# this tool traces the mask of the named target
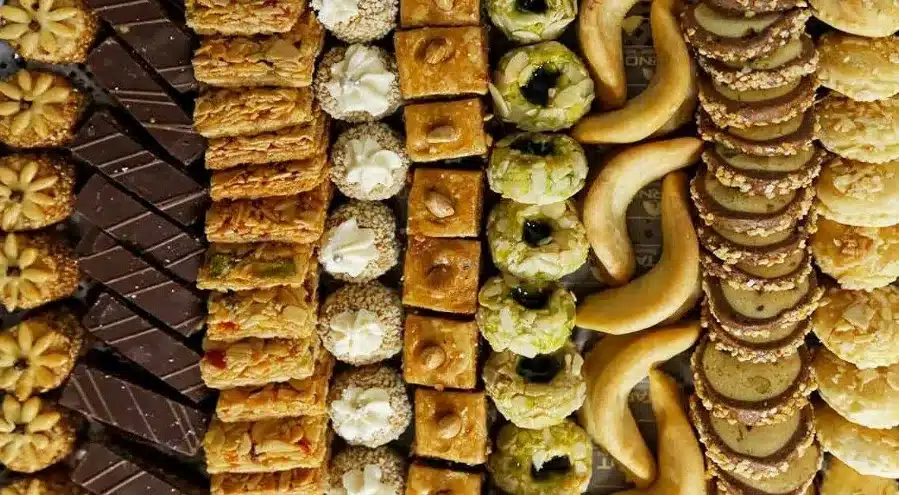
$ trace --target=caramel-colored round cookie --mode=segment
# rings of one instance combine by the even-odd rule
[[[895,365],[899,363],[899,288],[893,285],[868,291],[846,290],[832,287],[827,290],[812,318],[813,331],[822,343],[841,359],[849,362],[862,369]]]
[[[831,32],[820,36],[818,43],[818,50],[820,58],[818,76],[822,85],[838,92],[856,101],[872,101],[889,98],[899,93],[899,64],[894,59],[899,50],[899,36],[890,36],[874,39],[837,32]]]
[[[836,157],[825,165],[816,184],[817,200],[817,211],[820,215],[844,224],[867,227],[885,227],[899,224],[899,160],[876,164]]]
[[[859,473],[865,475],[899,479],[899,427],[887,429],[874,429],[855,424],[844,418],[826,404],[815,403],[815,420],[817,437],[825,451],[830,453]]]
[[[865,427],[881,429],[899,427],[899,364],[877,368],[861,369],[850,363],[842,360],[826,348],[818,348],[815,353],[812,363],[812,371],[819,385],[819,393],[822,399],[842,416],[854,423]]]
[[[805,338],[811,329],[811,325],[808,320],[796,322],[756,334],[737,335],[724,327],[712,316],[707,304],[703,302],[701,313],[701,325],[708,330],[708,336],[718,349],[731,354],[738,360],[760,363],[768,363],[778,361],[797,352],[800,346],[804,344]]]
[[[814,492],[813,480],[823,461],[823,453],[818,444],[812,443],[803,455],[790,464],[788,470],[773,478],[758,480],[754,480],[741,475],[729,473],[719,468],[712,467],[711,471],[719,479],[718,483],[719,493],[726,495],[807,495]]]
[[[707,252],[702,252],[700,258],[704,271],[707,275],[721,279],[725,283],[737,289],[775,291],[783,291],[792,289],[806,279],[812,270],[811,255],[807,250],[800,250],[790,254],[782,263],[767,265],[760,265],[756,263],[739,261],[735,263],[725,263],[717,257]]]
[[[768,125],[787,121],[798,116],[814,104],[818,81],[814,75],[809,75],[775,87],[760,89],[734,90],[707,77],[700,78],[699,93],[700,103],[714,123],[720,127],[731,127],[744,128],[757,125]]]
[[[858,102],[835,93],[832,93],[816,104],[816,136],[827,149],[843,157],[870,163],[883,163],[899,159],[899,123],[899,96],[872,102]]]
[[[810,0],[814,16],[840,31],[872,38],[888,36],[899,30],[899,4],[894,0]]]
[[[775,124],[754,126],[746,128],[723,128],[716,126],[706,112],[701,110],[697,114],[697,123],[700,136],[703,140],[720,144],[727,148],[750,155],[773,156],[795,155],[804,150],[811,149],[814,138],[815,122],[814,112],[810,109],[801,115],[787,121]]]
[[[725,62],[702,56],[698,56],[698,64],[716,81],[736,91],[755,90],[776,87],[815,73],[819,62],[819,57],[813,41],[807,34],[797,39],[790,40],[787,44],[764,56],[741,62]]]
[[[742,153],[721,145],[710,146],[703,152],[702,159],[711,173],[723,184],[749,194],[771,197],[809,186],[820,171],[829,156],[828,152],[816,146],[801,150],[797,154],[789,156],[761,156]]]
[[[782,263],[796,253],[806,248],[808,239],[808,231],[802,224],[793,229],[762,236],[751,236],[719,227],[709,227],[702,225],[697,225],[697,232],[700,242],[704,248],[726,263],[730,264],[742,262],[769,266]]]
[[[815,230],[810,242],[812,252],[821,271],[836,279],[842,288],[857,290],[871,290],[891,284],[899,277],[899,225],[881,228],[849,226],[818,216],[814,224]]]

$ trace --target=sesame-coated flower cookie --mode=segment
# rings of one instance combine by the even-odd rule
[[[28,473],[39,471],[59,461],[73,451],[75,440],[75,430],[70,417],[66,415],[54,404],[36,396],[20,402],[10,395],[5,395],[2,401],[2,414],[0,414],[0,462],[13,471]]]
[[[0,141],[12,147],[28,148],[58,146],[66,144],[73,137],[73,130],[81,110],[84,105],[85,99],[64,77],[47,72],[33,71],[22,69],[6,80],[0,83]]]
[[[71,249],[59,239],[47,234],[37,234],[25,235],[7,234],[3,239],[0,251],[0,301],[9,312],[18,309],[31,309],[51,301],[66,297],[74,292],[78,283],[78,269],[76,260],[72,256]]]
[[[0,39],[7,41],[24,59],[50,63],[80,63],[85,61],[89,49],[95,37],[99,24],[96,14],[87,8],[82,0],[11,0],[0,8],[0,19],[4,24],[0,31]]]
[[[62,221],[72,213],[74,202],[74,167],[61,159],[50,155],[15,154],[0,158],[0,229],[6,232],[38,229]]]

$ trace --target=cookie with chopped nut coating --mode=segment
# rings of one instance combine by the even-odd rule
[[[889,285],[899,277],[899,225],[881,228],[848,226],[819,216],[815,223],[816,230],[812,236],[810,245],[818,265],[822,272],[836,279],[843,289],[869,290]]]
[[[742,62],[724,62],[703,56],[698,56],[698,64],[716,81],[736,91],[753,90],[776,87],[815,73],[819,63],[819,56],[811,37],[804,35],[791,41],[767,55]]]
[[[731,127],[744,128],[762,124],[767,125],[783,122],[796,117],[814,104],[818,82],[813,74],[772,88],[734,90],[707,77],[700,78],[699,91],[700,103],[713,122],[720,127]]]
[[[764,156],[789,156],[797,154],[812,147],[815,136],[815,112],[811,108],[804,113],[784,122],[769,124],[762,124],[744,128],[729,127],[725,128],[718,127],[704,110],[697,111],[697,122],[699,134],[703,140],[720,144],[727,148],[743,153]]]
[[[815,415],[817,437],[823,448],[861,474],[889,478],[899,478],[899,427],[884,429],[867,428],[853,423],[844,418],[826,404],[816,402]]]
[[[701,156],[709,171],[723,184],[749,194],[772,197],[809,186],[818,175],[823,165],[832,155],[817,146],[801,150],[796,155],[782,156],[763,156],[741,153],[722,145],[708,146]]]
[[[886,227],[899,224],[899,160],[878,164],[868,163],[837,157],[825,165],[816,186],[817,195],[816,208],[820,215],[844,224],[866,227]]]
[[[862,369],[899,364],[899,320],[895,319],[899,312],[899,287],[887,286],[882,288],[866,291],[859,291],[834,288],[829,288],[822,299],[811,320],[815,334],[823,344],[840,358]]]
[[[807,7],[806,0],[708,0],[709,4],[717,9],[747,14],[759,14],[784,11],[796,8]]]
[[[726,263],[747,262],[767,266],[783,263],[787,258],[806,248],[809,234],[808,230],[802,225],[790,230],[759,236],[752,236],[740,233],[721,227],[710,227],[699,225],[697,231],[700,242],[704,248]]]
[[[843,157],[870,163],[883,163],[899,159],[899,128],[896,124],[899,119],[899,96],[872,102],[860,102],[832,93],[816,104],[815,111],[817,118],[815,128],[817,137],[826,149]]]
[[[870,428],[885,429],[899,426],[899,384],[895,383],[895,379],[899,374],[899,364],[876,368],[860,369],[854,365],[842,360],[826,348],[818,348],[810,365],[819,387],[819,394],[823,400],[843,417],[858,425]]]
[[[873,39],[836,32],[831,32],[823,35],[818,41],[818,50],[820,57],[818,76],[823,86],[834,90],[856,101],[872,101],[889,98],[899,93],[899,37],[893,36]]]

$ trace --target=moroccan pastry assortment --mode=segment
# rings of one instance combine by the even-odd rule
[[[0,89],[0,259],[5,330],[0,333],[0,458],[4,495],[135,495],[139,494],[288,495],[564,494],[899,495],[899,50],[899,9],[892,0],[650,0],[639,17],[636,0],[377,0],[10,0],[0,7],[0,36],[17,54]],[[629,205],[646,190],[653,190],[663,253],[651,268],[640,270]],[[656,62],[645,89],[634,93],[622,43],[637,19],[652,33]],[[600,481],[598,463],[611,462],[627,486]],[[652,448],[637,424],[652,419],[657,427]],[[630,406],[644,389],[651,418]],[[667,374],[678,362],[690,370],[685,376]]]

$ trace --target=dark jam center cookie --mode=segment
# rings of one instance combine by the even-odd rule
[[[527,382],[534,383],[550,383],[562,369],[562,363],[560,359],[553,355],[538,355],[532,358],[527,358],[523,357],[519,358],[516,368],[516,373]]]
[[[528,81],[520,90],[524,98],[532,104],[544,107],[548,105],[549,101],[549,90],[555,87],[560,77],[560,72],[552,68],[542,66],[533,71]]]
[[[519,138],[511,143],[510,148],[519,152],[539,156],[551,156],[554,152],[554,143],[550,140],[542,141],[538,141],[528,138]]]
[[[536,310],[545,308],[548,304],[550,292],[548,289],[529,288],[524,286],[515,286],[510,292],[511,297],[519,304],[524,307],[531,310]]]
[[[571,464],[569,458],[566,456],[556,456],[547,461],[538,469],[532,463],[531,470],[532,478],[539,481],[543,481],[548,479],[554,475],[566,475],[571,469]]]
[[[522,234],[522,240],[529,245],[533,247],[538,247],[546,244],[551,241],[552,231],[552,227],[546,222],[538,220],[527,220],[524,224]]]
[[[519,11],[528,12],[536,14],[542,14],[548,11],[548,5],[546,0],[516,0],[516,6]]]

